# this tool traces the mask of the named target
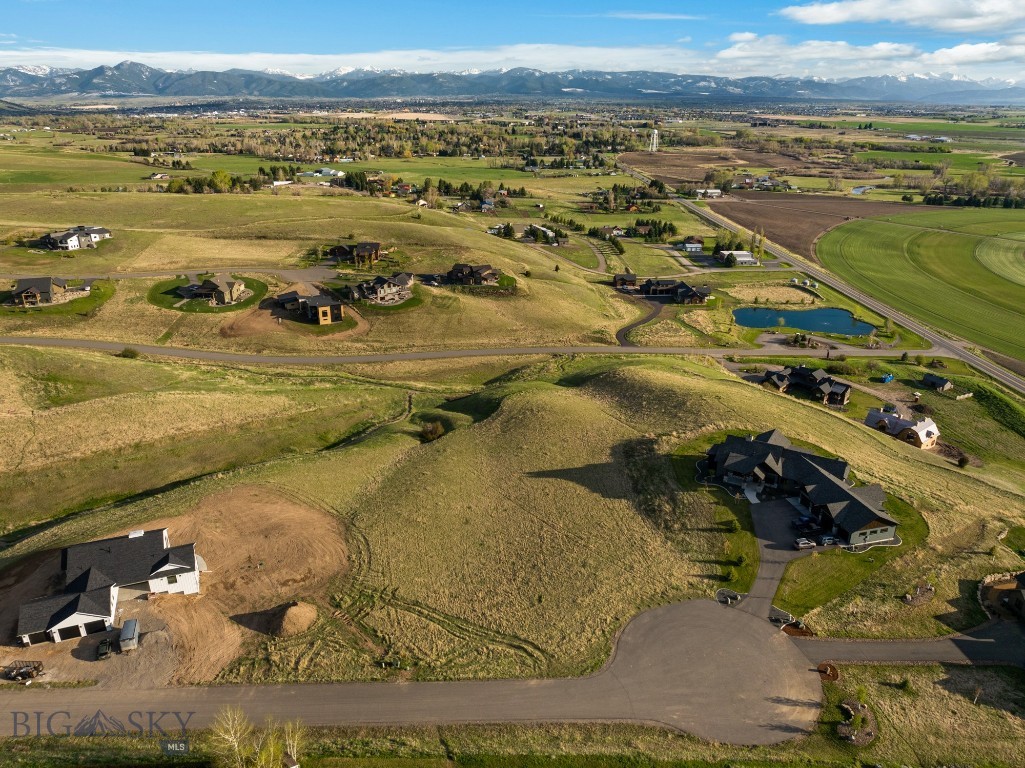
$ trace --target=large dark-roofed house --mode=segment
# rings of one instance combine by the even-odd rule
[[[58,642],[112,629],[117,601],[152,593],[197,594],[200,588],[201,559],[195,552],[194,543],[171,547],[166,529],[133,532],[129,535],[71,546],[61,552],[61,564],[66,586],[61,594],[42,598],[23,604],[19,613],[17,634],[22,644],[29,645],[50,640]]]
[[[812,369],[803,365],[792,368],[788,367],[778,371],[769,371],[765,373],[764,381],[772,384],[782,393],[786,393],[790,388],[797,387],[827,405],[847,405],[850,399],[851,387],[835,380],[824,371],[820,369]]]
[[[25,307],[52,304],[54,297],[64,293],[67,288],[67,282],[61,278],[41,277],[18,279],[12,293],[12,298],[15,304]]]
[[[880,485],[852,486],[848,481],[850,467],[844,460],[822,457],[792,445],[777,429],[757,436],[740,437],[730,436],[707,452],[708,472],[718,483],[743,486],[754,485],[758,492],[768,489],[790,495],[810,514],[817,518],[821,526],[852,545],[885,542],[895,539],[897,523],[884,509],[886,493]]]

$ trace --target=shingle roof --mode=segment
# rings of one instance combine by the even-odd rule
[[[45,631],[57,625],[77,613],[100,617],[109,617],[111,612],[112,596],[112,586],[81,593],[63,594],[37,599],[24,604],[20,607],[17,631],[18,636]]]
[[[62,552],[62,565],[66,571],[69,584],[90,568],[97,569],[121,586],[147,581],[166,561],[168,551],[164,546],[165,529],[145,531],[141,536],[113,538],[71,546]],[[173,548],[182,563],[160,574],[165,575],[178,572],[187,572],[195,569],[194,543]]]

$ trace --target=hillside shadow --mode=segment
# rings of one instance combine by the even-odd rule
[[[628,486],[628,482],[620,483],[610,482],[609,478],[621,475],[625,476],[625,468],[615,463],[604,463],[554,470],[546,470],[527,473],[528,477],[536,478],[557,479],[573,483],[605,498],[624,500],[631,500],[631,494],[618,489]]]
[[[943,664],[946,677],[936,682],[937,686],[950,693],[961,697],[974,706],[987,707],[1000,710],[1018,718],[1025,718],[1025,671],[1014,667],[994,666],[986,668],[988,672],[997,676],[999,681],[988,683],[978,675],[964,674],[966,670],[962,665]]]
[[[958,583],[958,595],[947,602],[954,610],[941,614],[936,615],[935,619],[955,631],[962,631],[978,626],[987,620],[988,616],[979,604],[977,595],[979,581],[971,579],[961,579]]]

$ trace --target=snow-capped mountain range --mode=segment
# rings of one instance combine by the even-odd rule
[[[988,105],[1025,103],[1025,87],[1012,80],[988,79],[980,82],[954,74],[914,73],[832,80],[819,77],[768,76],[739,78],[640,71],[634,72],[569,71],[551,72],[526,68],[425,73],[344,67],[319,74],[300,74],[282,70],[168,71],[129,61],[115,65],[73,70],[36,65],[0,68],[0,98],[11,99],[48,96],[160,96],[175,97],[352,98],[411,98],[494,97],[644,100],[699,99],[717,101],[790,100],[872,101]]]

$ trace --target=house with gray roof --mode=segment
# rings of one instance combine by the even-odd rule
[[[18,306],[27,307],[47,305],[53,303],[54,298],[64,293],[67,289],[67,282],[61,278],[41,277],[34,277],[17,280],[12,293],[12,302]]]
[[[935,447],[940,434],[938,426],[932,418],[925,417],[919,418],[904,408],[897,407],[892,410],[874,408],[869,410],[864,422],[867,425],[917,447],[923,449],[929,449]]]
[[[70,229],[46,234],[40,240],[41,245],[52,250],[60,250],[71,251],[86,248],[95,248],[98,242],[112,237],[110,230],[102,227],[80,225]]]
[[[949,379],[930,373],[926,373],[922,380],[924,385],[940,392],[946,392],[953,389],[954,385]]]
[[[16,634],[23,646],[48,641],[59,642],[113,629],[117,602],[151,594],[197,594],[200,590],[200,571],[205,567],[193,543],[171,547],[166,528],[147,531],[135,531],[125,536],[70,546],[61,551],[61,564],[65,585],[61,593],[24,603],[20,608]]]
[[[796,447],[777,429],[757,436],[730,436],[707,451],[707,472],[719,485],[755,486],[757,493],[767,491],[787,496],[818,521],[822,528],[852,545],[885,542],[895,539],[898,523],[884,509],[886,494],[880,485],[855,486],[849,482],[850,467],[845,461],[816,455],[804,449]]]
[[[238,303],[246,298],[247,287],[243,281],[226,274],[217,274],[210,278],[205,279],[199,284],[190,284],[179,288],[179,294],[188,299],[204,299],[220,306],[224,306]]]

